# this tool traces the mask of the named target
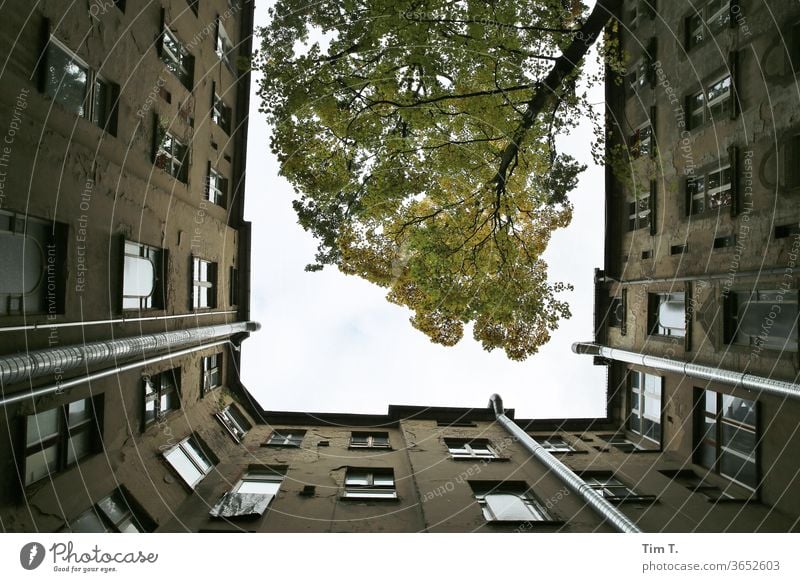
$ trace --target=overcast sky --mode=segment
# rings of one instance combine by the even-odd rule
[[[278,163],[269,150],[269,132],[263,115],[257,112],[257,77],[254,77],[249,133],[245,217],[253,223],[251,317],[263,327],[242,344],[242,380],[265,409],[322,412],[385,413],[389,404],[467,407],[486,407],[491,393],[500,393],[507,408],[515,408],[518,418],[602,417],[605,410],[606,369],[592,365],[592,358],[571,353],[571,342],[592,339],[593,269],[602,265],[604,176],[601,168],[591,165],[589,147],[592,136],[588,123],[563,142],[561,148],[590,165],[571,196],[575,209],[572,225],[555,233],[546,254],[551,281],[571,281],[576,289],[566,296],[574,316],[562,323],[547,346],[523,363],[508,360],[502,350],[486,353],[468,330],[459,345],[447,348],[433,343],[409,324],[409,310],[386,302],[384,289],[329,267],[320,273],[304,273],[304,266],[313,260],[316,243],[298,224],[291,203],[295,195],[287,181],[278,176]],[[256,26],[266,24],[268,3],[257,3]],[[596,88],[589,101],[602,103],[602,88]]]

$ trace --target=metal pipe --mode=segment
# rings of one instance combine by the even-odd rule
[[[760,277],[785,273],[785,268],[772,268],[757,271],[733,272],[710,274],[688,275],[680,277],[647,278],[624,280],[619,280],[609,276],[604,276],[604,278],[610,281],[614,281],[622,285],[631,285],[652,283],[685,282],[699,280],[712,280],[734,278]]]
[[[94,325],[111,324],[124,324],[134,322],[166,320],[193,317],[203,317],[216,315],[235,314],[237,310],[227,310],[223,311],[216,311],[187,314],[161,316],[139,317],[131,318],[125,317],[113,319],[84,321],[65,322],[61,323],[49,323],[43,322],[16,326],[0,327],[0,332],[20,331],[72,327],[78,326],[85,327]]]
[[[0,357],[0,386],[2,386],[51,374],[59,376],[70,370],[108,363],[138,355],[146,356],[150,352],[161,351],[215,339],[221,337],[258,330],[261,326],[255,322],[238,322],[230,324],[225,324],[122,338],[40,350]]]
[[[493,411],[499,423],[535,457],[552,471],[563,483],[584,500],[586,504],[595,510],[619,532],[628,533],[641,533],[640,529],[623,513],[589,485],[568,467],[549,452],[532,437],[505,415],[501,397],[494,393],[490,399],[489,406]]]
[[[56,383],[7,396],[3,395],[0,399],[0,407],[25,400],[63,391],[78,385],[112,375],[160,362],[165,360],[184,356],[199,351],[227,343],[233,343],[226,339],[219,341],[169,353],[159,356],[113,368],[95,372],[63,382]]]
[[[691,363],[608,347],[586,342],[576,342],[571,346],[574,353],[598,356],[622,362],[630,363],[668,372],[672,372],[707,381],[714,381],[729,385],[785,398],[800,399],[800,385],[790,382],[703,365]]]

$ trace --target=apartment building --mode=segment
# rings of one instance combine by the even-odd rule
[[[627,73],[606,86],[613,163],[607,166],[605,264],[596,273],[595,342],[574,347],[609,366],[609,393],[620,399],[626,436],[644,449],[661,450],[681,457],[697,488],[716,487],[725,499],[746,500],[797,519],[797,464],[792,452],[800,445],[797,432],[798,405],[798,252],[800,248],[800,206],[797,202],[798,130],[800,121],[796,85],[800,36],[800,11],[796,5],[715,0],[696,3],[628,2],[619,27],[620,45],[628,62]]]
[[[189,492],[167,473],[166,459],[175,459],[228,418],[228,387],[238,379],[238,344],[259,326],[249,320],[250,224],[243,219],[245,166],[254,3],[235,0],[96,1],[68,4],[47,0],[35,3],[12,1],[0,6],[2,58],[0,92],[0,262],[0,371],[2,411],[0,418],[0,527],[6,531],[52,531],[62,529],[152,530]]]

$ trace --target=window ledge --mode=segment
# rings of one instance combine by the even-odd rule
[[[263,447],[278,448],[297,449],[301,448],[300,445],[284,444],[277,444],[263,443],[259,446]]]
[[[374,451],[378,450],[385,451],[394,451],[393,447],[387,446],[389,447],[375,446],[357,446],[349,445],[347,450],[369,450]]]
[[[520,525],[524,524],[530,527],[543,526],[562,526],[566,523],[562,520],[490,520],[486,521],[487,525],[493,526],[516,525]]]
[[[401,498],[399,496],[391,497],[370,497],[366,496],[362,497],[351,495],[340,494],[339,498],[340,500],[350,502],[363,502],[396,503],[401,501]]]
[[[604,498],[610,503],[615,505],[626,504],[624,505],[645,504],[654,504],[658,503],[658,498],[655,496],[646,496],[638,496],[630,497],[622,499],[612,499]]]
[[[575,455],[584,455],[589,453],[589,451],[583,450],[575,450],[571,451],[546,451],[551,454],[561,456],[567,457]]]

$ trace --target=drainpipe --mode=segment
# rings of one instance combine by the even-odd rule
[[[116,364],[118,360],[138,355],[145,356],[149,353],[180,348],[205,341],[258,330],[261,325],[255,322],[236,322],[238,323],[209,326],[176,331],[134,336],[125,338],[72,345],[64,347],[45,349],[0,357],[0,386],[3,386],[48,375],[61,376],[67,371],[79,368],[87,369],[91,366],[106,364]]]
[[[0,332],[20,331],[46,329],[73,327],[83,327],[106,324],[123,324],[136,322],[157,321],[195,317],[195,318],[210,316],[232,314],[236,314],[237,310],[228,310],[224,311],[214,311],[175,315],[142,317],[124,317],[113,319],[81,321],[77,321],[58,323],[52,323],[42,322],[16,326],[0,327]]]
[[[62,382],[53,384],[22,392],[6,397],[0,398],[0,408],[18,402],[54,393],[60,393],[81,384],[149,365],[170,359],[176,358],[219,345],[229,344],[235,349],[239,349],[229,340],[223,340],[168,353],[163,355],[96,372]]]
[[[701,280],[714,280],[735,278],[740,279],[758,277],[762,277],[770,275],[785,274],[785,268],[772,268],[755,271],[736,272],[732,273],[728,272],[724,273],[689,275],[678,277],[667,277],[655,278],[649,277],[637,279],[621,280],[605,275],[601,280],[617,282],[622,285],[633,285],[653,283],[685,282]]]
[[[768,378],[742,372],[731,371],[709,366],[691,363],[608,347],[586,342],[577,342],[572,345],[572,352],[579,354],[586,354],[643,366],[663,371],[681,374],[691,378],[717,382],[783,398],[800,399],[800,385],[791,382]]]
[[[579,496],[617,531],[625,533],[641,533],[640,529],[628,517],[596,491],[592,488],[568,467],[550,453],[532,437],[505,415],[501,397],[495,393],[490,399],[489,406],[494,412],[498,422],[536,458],[546,466],[568,487]]]

